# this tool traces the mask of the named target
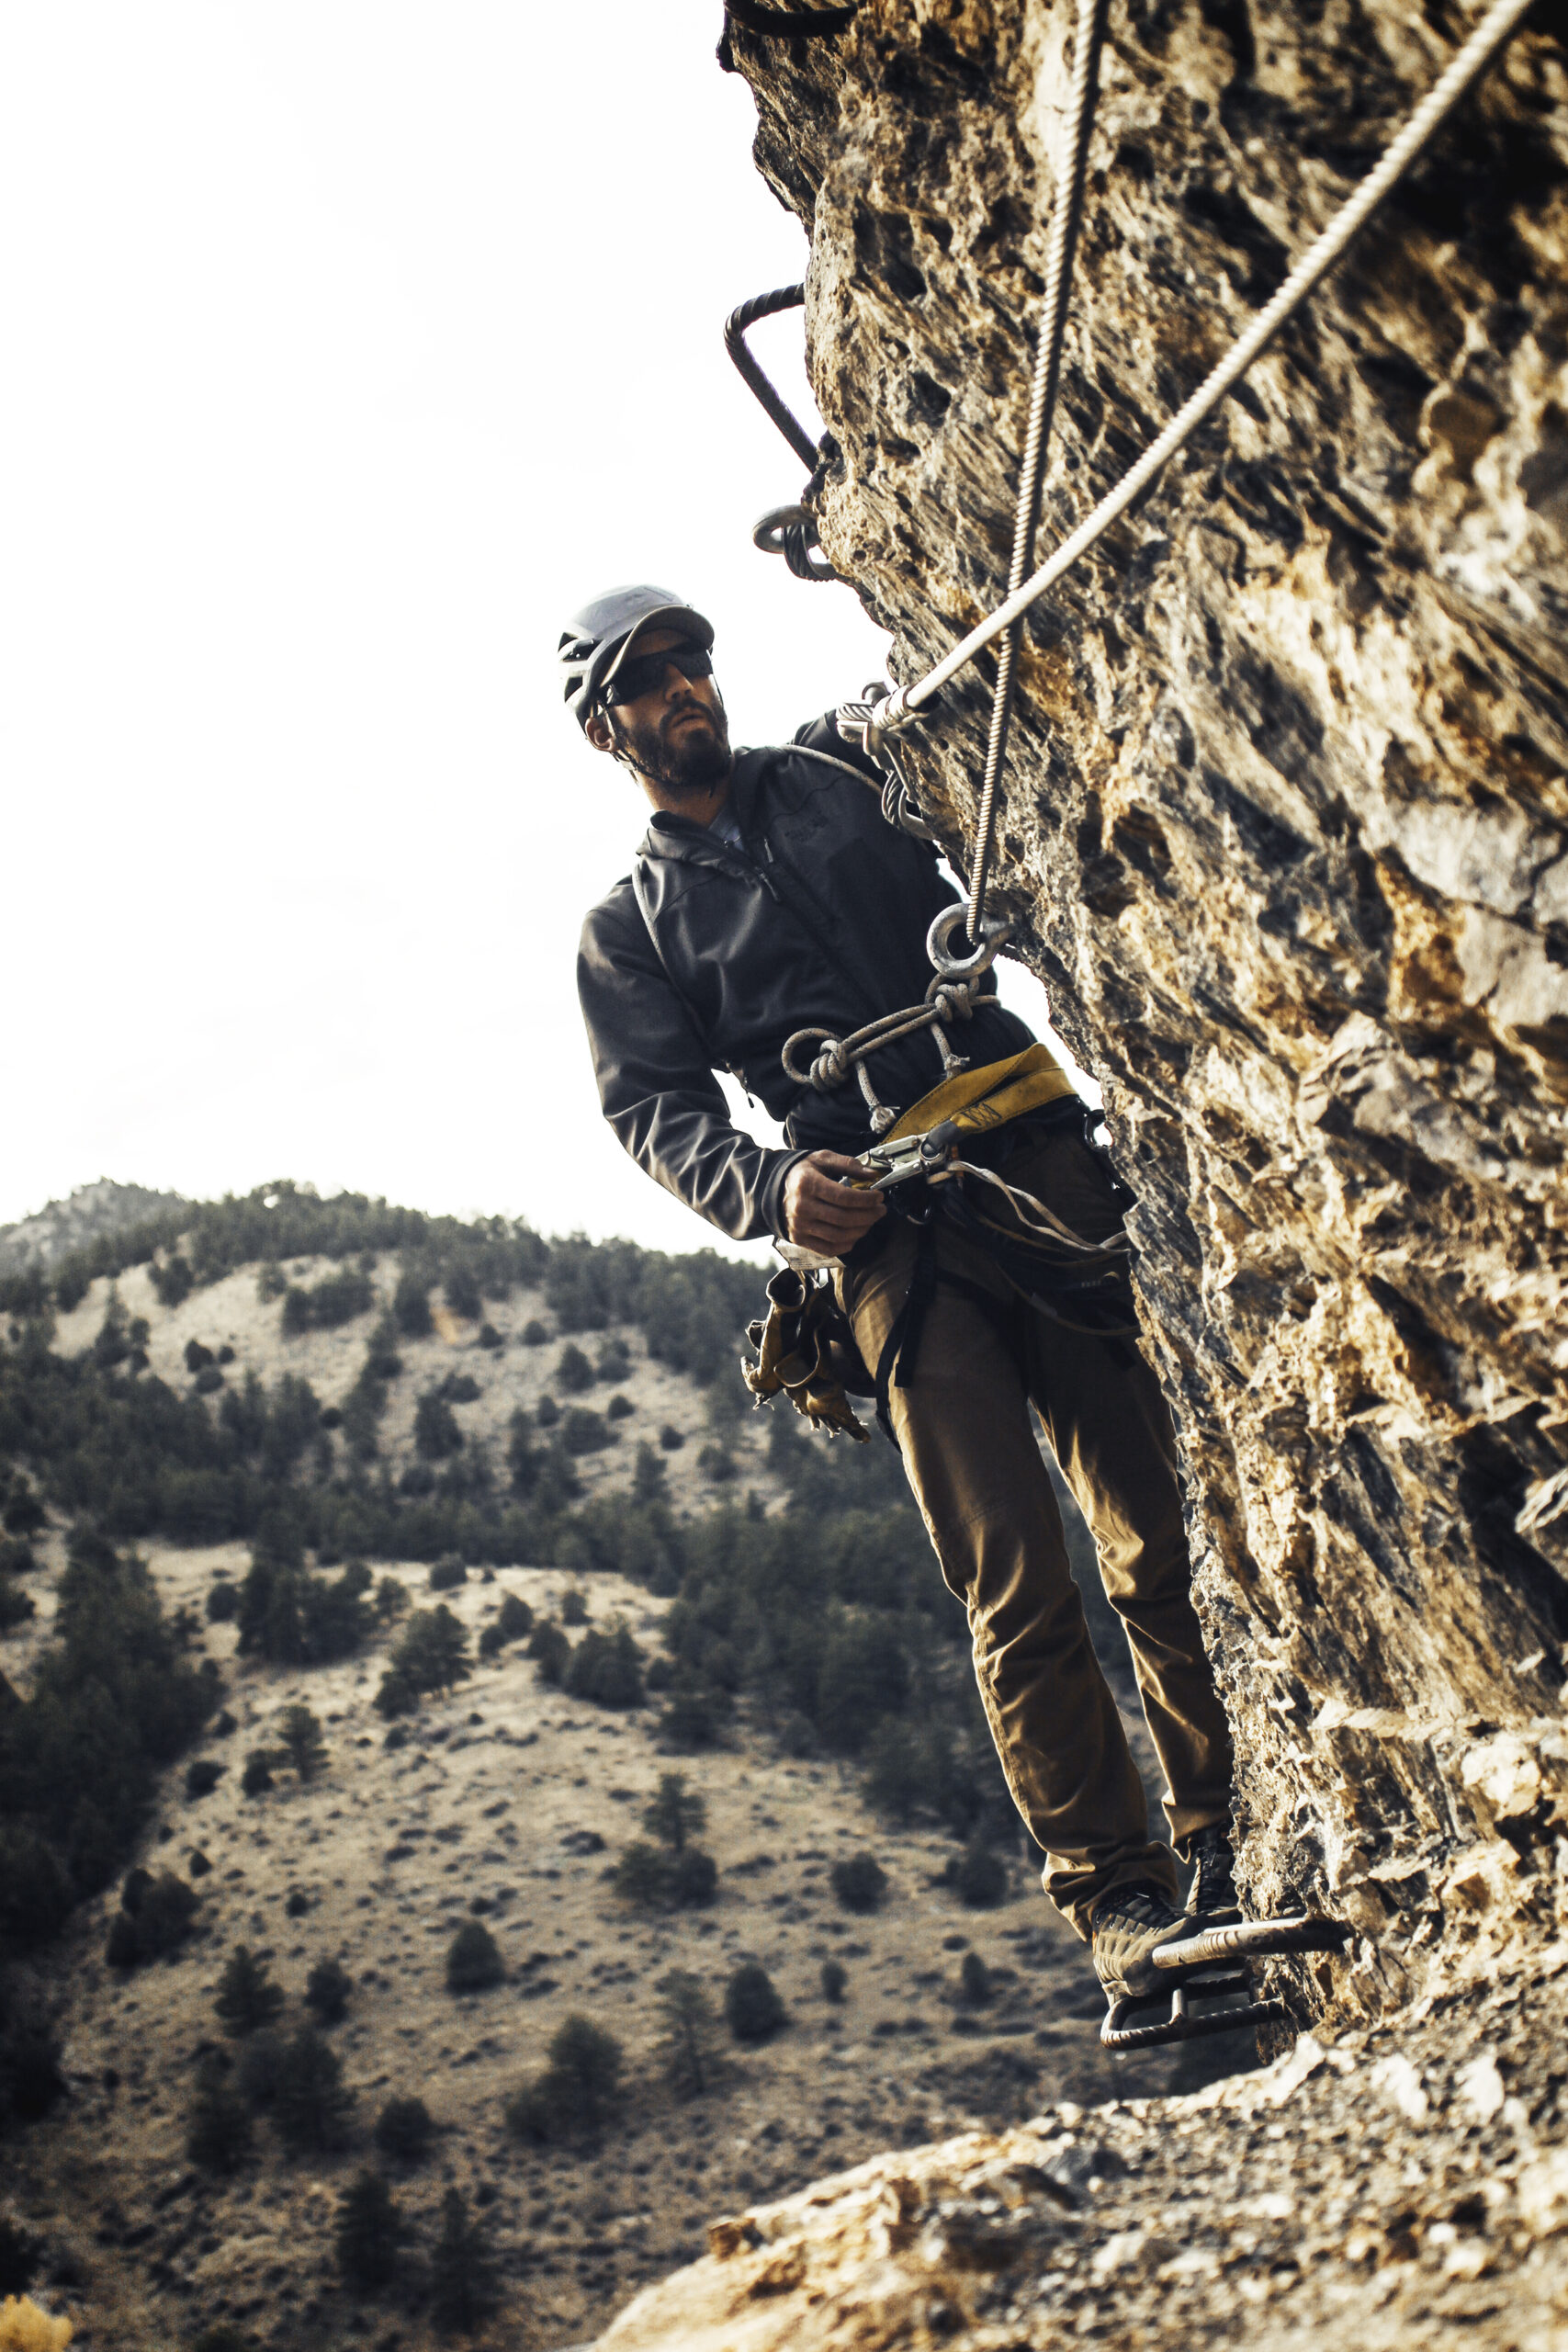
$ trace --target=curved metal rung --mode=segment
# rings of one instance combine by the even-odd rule
[[[1100,2030],[1100,2044],[1109,2050],[1124,2051],[1175,2043],[1260,2024],[1289,2021],[1290,2013],[1281,2001],[1249,2002],[1245,2007],[1198,2014],[1174,2012],[1160,2021],[1145,2026],[1126,2027],[1117,2022],[1121,2017],[1142,2004],[1113,2003]]]
[[[817,541],[815,519],[805,506],[797,503],[780,506],[763,514],[752,527],[752,545],[766,554],[784,556],[795,576],[811,581],[836,582],[839,577]]]
[[[943,979],[972,978],[987,970],[1012,933],[1012,922],[1005,921],[982,924],[982,942],[962,956],[949,953],[947,942],[955,929],[962,930],[967,922],[968,909],[963,903],[945,909],[934,918],[929,929],[926,943],[927,955],[937,974]]]
[[[746,331],[760,320],[805,304],[804,282],[757,296],[738,306],[725,322],[724,344],[739,373],[809,472],[818,463],[818,447],[773,384],[746,343]]]
[[[1231,1958],[1271,1957],[1341,1949],[1352,1932],[1347,1924],[1303,1913],[1278,1920],[1243,1920],[1158,1947],[1152,1955],[1155,1965],[1165,1970],[1184,1970]]]

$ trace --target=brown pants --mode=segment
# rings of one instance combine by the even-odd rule
[[[889,1390],[890,1418],[946,1584],[966,1604],[976,1678],[1003,1771],[1021,1815],[1046,1857],[1043,1881],[1052,1900],[1086,1938],[1090,1906],[1113,1885],[1150,1880],[1175,1895],[1177,1882],[1169,1849],[1150,1838],[1145,1793],[1093,1647],[1068,1564],[1059,1510],[1029,1419],[1032,1401],[1066,1479],[1094,1533],[1106,1593],[1126,1627],[1146,1722],[1167,1781],[1165,1809],[1176,1844],[1229,1814],[1232,1754],[1228,1725],[1211,1675],[1194,1609],[1170,1419],[1156,1377],[1131,1340],[1111,1342],[1065,1330],[1019,1299],[987,1254],[937,1220],[937,1264],[1004,1302],[1018,1338],[1010,1347],[995,1314],[963,1291],[940,1283],[926,1315],[910,1385]],[[1058,1128],[1032,1140],[1004,1165],[1007,1182],[1036,1195],[1087,1239],[1103,1239],[1121,1221],[1106,1170],[1075,1128]],[[909,1287],[919,1234],[904,1222],[890,1224],[867,1264],[847,1266],[837,1280],[863,1357],[873,1369]]]

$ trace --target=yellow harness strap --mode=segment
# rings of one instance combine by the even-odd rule
[[[952,1075],[905,1112],[881,1140],[884,1146],[903,1138],[925,1134],[949,1119],[962,1134],[987,1133],[1029,1112],[1075,1093],[1073,1083],[1045,1046],[1036,1041],[1015,1057]]]

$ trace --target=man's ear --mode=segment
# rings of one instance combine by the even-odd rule
[[[603,709],[597,708],[590,715],[585,729],[586,739],[595,750],[602,752],[613,752],[615,746],[608,720]]]

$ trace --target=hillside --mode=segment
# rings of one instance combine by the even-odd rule
[[[464,1276],[502,1238],[466,1227],[378,1250],[356,1247],[383,1211],[297,1200],[295,1236],[332,1241],[310,1253],[232,1261],[251,1209],[118,1242],[115,1272],[57,1267],[52,1290],[14,1289],[0,1363],[11,1551],[5,1581],[33,1605],[0,1639],[6,1686],[25,1711],[83,1638],[79,1611],[129,1607],[116,1552],[80,1531],[107,1521],[122,1564],[134,1542],[170,1636],[169,1669],[195,1676],[197,1722],[150,1774],[110,1865],[79,1861],[80,1828],[47,1832],[78,1884],[55,1935],[39,1939],[0,1898],[12,1962],[0,1990],[0,2109],[17,2022],[47,2017],[64,2093],[36,2120],[13,2112],[5,2212],[34,2245],[34,2290],[74,2320],[78,2344],[186,2352],[215,2324],[253,2346],[434,2342],[443,2196],[457,2188],[493,2261],[501,2301],[485,2340],[534,2346],[580,2343],[637,2289],[700,2252],[716,2216],[897,2143],[1013,2122],[1045,2100],[1156,2092],[1254,2062],[1247,2044],[1111,2064],[1095,2039],[1101,2005],[1081,1947],[1045,1905],[974,1714],[964,1632],[884,1446],[797,1453],[794,1431],[714,1392],[738,1353],[733,1328],[677,1312],[682,1284],[753,1285],[750,1270],[641,1266],[660,1341],[692,1360],[686,1371],[653,1356],[625,1255],[511,1233],[477,1296]],[[191,2117],[214,2070],[231,2094],[254,2063],[216,2015],[223,1970],[242,1944],[278,1984],[285,2035],[310,2025],[309,1973],[335,1960],[349,1979],[341,2020],[323,2029],[353,2104],[340,2129],[292,2153],[275,2109],[257,2103],[231,2172],[190,2158]],[[690,1907],[639,1907],[610,1878],[669,1771],[704,1803],[716,1888]],[[601,2125],[536,2143],[506,2114],[574,2015],[622,2044],[624,2091]],[[398,2276],[372,2295],[346,2286],[333,2251],[341,2205],[367,2163],[388,2178],[408,2233]],[[377,1705],[410,1623],[439,1606],[467,1635],[466,1672],[399,1713]],[[196,1898],[189,1928],[164,1951],[110,1964],[134,1870],[174,1873]],[[662,1982],[685,1970],[711,2006],[702,2091],[671,2079]],[[727,1984],[748,1959],[766,1969],[787,2017],[764,2041],[737,2041],[722,2015]],[[460,1996],[446,1989],[447,1948],[464,1921],[482,1921],[499,1947],[500,1981]],[[390,2098],[423,2099],[435,2134],[418,2163],[378,2150],[374,2122]],[[626,1632],[639,1659],[635,1685],[573,1684],[573,1660]],[[876,1907],[854,1911],[832,1889],[834,1864],[871,1855],[886,1880]],[[318,1721],[326,1754],[309,1781],[282,1762],[290,1705]],[[600,1419],[594,1444],[570,1455],[539,1405],[547,1396]],[[247,1536],[172,1543],[159,1520],[230,1512]],[[392,1539],[363,1549],[362,1600],[340,1595],[350,1524]],[[16,1775],[24,1717],[0,1712],[0,1773]],[[369,1358],[383,1363],[378,1412],[355,1420]],[[500,1626],[519,1601],[560,1648]],[[246,1761],[270,1756],[270,1784],[247,1793]],[[562,1358],[580,1346],[589,1367],[565,1387]],[[601,1564],[615,1542],[634,1573]]]

